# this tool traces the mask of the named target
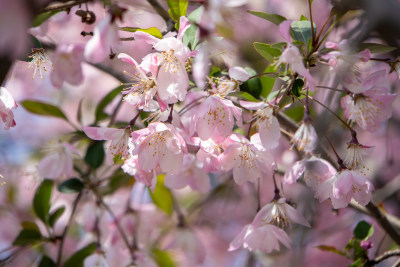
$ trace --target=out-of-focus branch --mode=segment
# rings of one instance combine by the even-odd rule
[[[157,0],[147,0],[147,1],[161,17],[167,22],[171,19],[170,18],[168,12],[159,4]]]
[[[394,256],[400,256],[400,249],[395,249],[397,250],[392,250],[384,252],[383,254],[379,256],[374,259],[369,261],[369,262],[367,263],[372,265],[380,263],[382,261]]]
[[[52,4],[41,9],[40,9],[38,13],[43,13],[53,11],[59,11],[66,10],[80,4],[89,2],[92,0],[76,0],[74,1],[69,1],[65,3],[60,3]]]

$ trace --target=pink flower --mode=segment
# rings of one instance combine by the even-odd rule
[[[87,42],[84,53],[84,57],[89,61],[93,63],[98,63],[102,61],[109,55],[111,47],[119,44],[119,40],[118,31],[115,25],[111,21],[111,15],[107,14],[105,18],[99,22],[99,24],[95,27],[94,32],[94,36]]]
[[[366,205],[370,201],[372,196],[371,191],[373,190],[373,186],[360,171],[344,169],[339,171],[332,177],[321,184],[317,191],[315,195],[321,202],[329,198],[331,199],[333,207],[336,209],[343,208],[347,207],[351,199],[354,198],[358,203],[362,205]]]
[[[183,188],[188,185],[194,190],[201,192],[206,192],[210,190],[210,184],[208,175],[203,171],[201,167],[196,160],[195,156],[191,154],[185,154],[183,160],[183,164],[182,168],[180,172],[176,174],[166,174],[164,182],[165,186],[175,189],[179,189]]]
[[[251,251],[256,250],[260,251],[264,253],[270,253],[274,250],[279,251],[279,243],[281,243],[288,248],[292,247],[291,246],[291,240],[284,230],[278,227],[271,224],[265,224],[259,225],[247,224],[241,231],[230,244],[228,251],[238,250],[237,249],[243,246]]]
[[[92,266],[99,267],[107,267],[109,266],[106,259],[104,254],[102,253],[97,253],[97,252],[87,257],[84,261],[84,267],[94,267]]]
[[[219,156],[220,163],[223,170],[226,171],[233,169],[233,178],[237,184],[241,185],[248,181],[251,182],[256,182],[258,178],[262,178],[262,172],[266,172],[266,169],[271,170],[273,165],[273,159],[269,152],[265,150],[262,146],[259,134],[252,135],[250,142],[244,137],[238,134],[233,134],[229,137],[234,143],[228,146],[224,153]]]
[[[140,182],[148,186],[154,190],[157,180],[156,172],[154,170],[152,171],[146,171],[141,168],[139,163],[138,162],[138,156],[133,154],[130,158],[126,159],[124,163],[121,167],[123,171],[134,177],[136,181]]]
[[[57,49],[53,57],[54,70],[51,74],[50,78],[51,78],[52,85],[60,89],[64,82],[65,81],[72,85],[79,85],[83,80],[83,76],[81,64],[83,60],[84,45],[78,44],[62,44],[57,46]]]
[[[288,169],[284,176],[284,183],[289,184],[294,184],[304,173],[304,180],[308,186],[312,188],[313,190],[317,190],[320,185],[326,180],[330,178],[336,174],[336,170],[330,163],[323,159],[313,156],[309,159],[305,159],[295,162],[292,167]]]
[[[148,108],[150,103],[157,91],[156,79],[157,71],[157,58],[155,55],[150,57],[146,57],[140,66],[133,58],[126,54],[122,53],[118,55],[118,58],[127,63],[131,64],[135,73],[131,74],[125,71],[123,72],[130,77],[133,83],[129,83],[125,84],[130,86],[127,90],[123,92],[124,96],[124,100],[130,104],[142,110],[144,107]]]
[[[373,149],[375,147],[369,146],[365,146],[358,143],[357,139],[355,139],[348,143],[347,150],[347,154],[344,163],[348,169],[355,170],[361,170],[365,168],[364,161],[364,157],[370,153]]]
[[[130,129],[103,128],[99,127],[90,127],[84,126],[83,130],[88,137],[94,140],[107,140],[112,141],[108,148],[108,151],[114,160],[115,157],[122,159],[128,159],[130,155],[129,156],[128,144],[130,136]]]
[[[231,134],[234,125],[234,121],[233,117],[235,117],[237,121],[238,126],[242,126],[241,109],[235,106],[230,100],[224,99],[216,95],[210,95],[205,101],[201,103],[193,117],[192,126],[192,133],[196,129],[199,137],[203,140],[206,140],[210,138],[214,140],[224,139]]]
[[[302,122],[300,126],[295,133],[291,141],[294,145],[296,145],[299,151],[303,151],[303,150],[308,153],[312,152],[315,148],[316,147],[318,138],[315,130],[311,123],[307,120]]]
[[[187,153],[186,143],[183,138],[178,132],[172,124],[159,122],[155,122],[150,124],[147,128],[133,132],[132,137],[133,141],[138,144],[136,145],[133,154],[137,154],[140,167],[145,171],[151,171],[160,166],[161,171],[170,174],[176,174],[180,172],[182,167],[184,154]]]
[[[259,128],[260,138],[264,148],[268,149],[272,149],[278,146],[279,142],[280,134],[280,130],[279,123],[277,119],[274,115],[274,109],[272,105],[268,103],[262,102],[256,102],[240,101],[241,106],[245,107],[246,109],[253,110],[257,110],[254,115],[256,124]]]
[[[48,154],[39,161],[38,168],[39,175],[43,178],[49,178],[54,179],[61,178],[67,178],[73,171],[73,155],[79,155],[79,154],[75,147],[70,144],[66,143],[57,142],[53,142],[48,145],[45,150]]]
[[[16,124],[14,120],[14,115],[12,111],[12,109],[14,109],[18,107],[18,106],[11,94],[8,91],[5,87],[0,87],[0,116],[4,124],[4,129],[7,130],[11,127],[14,127]]]
[[[226,149],[230,145],[236,142],[229,138],[227,138],[222,142],[216,142],[211,139],[208,139],[204,141],[200,140],[200,145],[199,143],[200,148],[196,155],[197,159],[202,163],[203,169],[206,173],[223,171],[221,166],[219,157]]]
[[[376,80],[372,86],[370,83],[358,87],[353,87],[352,90],[358,92],[358,93],[346,95],[341,100],[341,106],[344,110],[344,114],[348,119],[356,121],[361,128],[372,132],[376,130],[380,124],[390,118],[392,114],[392,109],[391,105],[397,96],[389,93],[389,88],[377,86],[375,86]]]

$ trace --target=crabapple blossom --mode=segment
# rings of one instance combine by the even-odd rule
[[[118,58],[127,63],[131,64],[133,67],[134,73],[124,72],[133,82],[124,84],[130,86],[122,93],[126,95],[122,98],[128,103],[142,110],[145,107],[149,107],[150,102],[153,98],[157,91],[156,78],[158,69],[157,58],[155,55],[150,57],[145,58],[140,66],[133,58],[126,54],[120,53],[118,56]],[[150,62],[146,62],[146,60]]]
[[[335,209],[343,208],[347,207],[351,199],[354,198],[359,204],[364,205],[368,204],[370,202],[372,195],[371,193],[374,188],[372,184],[368,180],[362,172],[355,170],[341,169],[333,176],[320,185],[316,193],[315,197],[319,199],[321,202],[329,198],[331,199],[332,205]]]
[[[65,178],[72,174],[73,168],[73,156],[79,154],[75,147],[70,144],[66,143],[56,142],[52,142],[43,149],[47,152],[47,155],[41,159],[37,167],[40,177],[45,178],[57,179],[62,177]]]
[[[140,182],[148,186],[154,190],[157,180],[156,172],[154,170],[150,171],[146,171],[141,168],[139,163],[138,162],[138,156],[136,155],[131,155],[130,158],[126,159],[123,165],[121,166],[122,170],[130,175],[134,176],[136,181]]]
[[[336,170],[330,163],[323,159],[319,158],[313,155],[311,158],[298,161],[293,164],[286,172],[283,179],[284,183],[289,184],[294,184],[304,173],[304,180],[308,186],[312,188],[313,190],[317,190],[320,185],[326,180],[330,178],[336,174]]]
[[[298,150],[303,151],[303,150],[308,153],[312,152],[315,148],[316,147],[318,138],[315,130],[311,123],[307,118],[306,120],[302,122],[300,126],[295,133],[292,139],[291,140],[292,143],[297,146]]]
[[[182,167],[184,154],[187,153],[186,143],[183,138],[172,124],[159,122],[155,122],[150,124],[147,128],[133,132],[132,135],[132,140],[137,144],[134,149],[133,153],[138,155],[138,162],[141,168],[145,171],[151,171],[160,166],[160,170],[169,174],[178,174]]]
[[[238,185],[241,185],[248,181],[251,182],[256,182],[258,178],[261,178],[263,173],[267,170],[271,170],[274,163],[271,154],[262,146],[259,134],[255,134],[251,137],[250,141],[246,138],[238,134],[232,134],[229,138],[235,142],[230,145],[227,148],[219,157],[220,163],[223,170],[226,171],[233,169],[233,178]]]
[[[18,107],[18,106],[11,94],[8,91],[5,87],[0,87],[0,116],[4,124],[4,129],[7,130],[11,127],[15,127],[16,124],[14,119],[14,115],[12,111],[12,109],[14,109]]]
[[[370,146],[365,146],[359,143],[357,139],[358,138],[354,138],[348,143],[347,148],[347,154],[344,163],[347,168],[353,170],[361,169],[365,168],[364,159],[366,155],[370,154],[374,147]]]
[[[83,130],[88,137],[94,140],[105,140],[112,141],[108,148],[108,152],[112,158],[118,157],[122,159],[128,159],[129,157],[128,144],[130,136],[130,131],[128,128],[124,129],[94,127],[93,127],[84,126]]]
[[[254,117],[255,123],[259,128],[260,138],[263,145],[266,149],[272,149],[278,146],[279,143],[280,133],[279,123],[277,119],[274,115],[274,107],[270,103],[260,102],[256,102],[240,101],[241,106],[245,107],[247,109],[252,110],[256,110]]]
[[[54,70],[50,76],[52,84],[57,88],[61,88],[61,87],[65,81],[72,85],[78,85],[83,82],[83,76],[81,64],[83,60],[84,45],[80,44],[59,44],[53,57]]]
[[[32,48],[32,53],[30,53],[28,57],[32,59],[29,64],[28,69],[34,68],[34,72],[32,76],[33,80],[35,76],[38,71],[40,78],[44,79],[43,78],[43,71],[47,72],[51,67],[54,72],[54,66],[52,62],[45,52],[46,51],[42,48]]]

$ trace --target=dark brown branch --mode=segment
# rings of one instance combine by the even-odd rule
[[[80,4],[88,2],[92,0],[74,0],[76,1],[71,1],[64,3],[59,3],[50,5],[39,10],[39,13],[43,13],[53,11],[59,11],[66,10]]]
[[[159,4],[157,0],[147,0],[147,1],[161,17],[167,22],[171,19],[170,18],[168,12]]]
[[[379,256],[374,259],[369,261],[368,264],[375,265],[373,264],[377,264],[381,262],[383,262],[382,261],[394,256],[400,256],[400,249],[395,249],[397,250],[392,250],[384,252],[383,254]]]

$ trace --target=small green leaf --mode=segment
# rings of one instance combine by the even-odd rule
[[[104,141],[94,141],[88,148],[84,159],[87,164],[93,168],[96,169],[101,166],[104,160],[105,155],[104,146]]]
[[[68,121],[68,120],[65,114],[57,107],[51,104],[42,102],[41,101],[31,100],[26,100],[21,102],[22,106],[28,111],[30,112],[38,115],[49,116],[60,118],[65,120]]]
[[[167,2],[169,9],[168,11],[171,17],[174,21],[178,22],[178,26],[179,24],[179,20],[181,16],[186,16],[188,1],[186,0],[167,0]]]
[[[315,247],[323,251],[333,252],[334,253],[347,257],[345,253],[344,252],[339,250],[336,247],[332,246],[324,245],[320,245]]]
[[[51,11],[43,13],[42,13],[36,16],[34,19],[32,27],[37,27],[39,26],[46,21],[51,17],[56,14],[60,12],[61,11]]]
[[[83,265],[85,258],[89,256],[95,252],[97,248],[97,244],[94,242],[88,245],[76,252],[68,259],[66,261],[64,264],[64,267],[83,267]]]
[[[367,49],[372,53],[387,53],[393,51],[397,49],[396,47],[389,46],[381,44],[373,43],[362,43],[358,45],[357,50],[359,52],[363,51],[363,50]]]
[[[104,195],[108,195],[113,193],[119,189],[123,187],[129,187],[131,188],[135,180],[128,174],[124,172],[120,168],[115,171],[115,173],[108,179],[109,181],[108,185],[105,186],[100,188],[100,192]]]
[[[353,263],[348,266],[350,267],[365,267],[365,264],[363,259],[362,258],[358,258],[358,259],[353,262]]]
[[[20,246],[31,245],[35,244],[40,241],[41,241],[42,237],[41,233],[39,231],[32,229],[23,229],[16,238],[13,242],[13,245],[16,246]]]
[[[294,21],[291,23],[291,27],[293,36],[294,39],[299,41],[306,45],[308,45],[308,42],[311,38],[312,40],[312,33],[311,22],[307,20],[308,21]],[[314,34],[316,31],[316,27],[314,23]]]
[[[236,91],[238,92],[233,92],[228,94],[228,96],[230,96],[237,97],[241,99],[253,102],[259,102],[259,100],[258,100],[248,93],[244,91]]]
[[[266,12],[248,11],[247,12],[251,14],[269,21],[277,25],[278,25],[284,21],[287,20],[286,18],[280,15],[267,13]]]
[[[304,116],[304,107],[302,106],[295,106],[286,110],[285,113],[287,116],[296,122],[300,122]]]
[[[291,90],[292,94],[296,96],[296,97],[300,97],[300,93],[304,85],[304,83],[303,79],[299,78],[297,78],[294,82]]]
[[[84,184],[80,179],[76,178],[71,178],[63,182],[58,186],[58,190],[63,193],[77,193],[81,192],[84,188]]]
[[[152,255],[158,266],[167,267],[174,267],[175,265],[175,264],[172,259],[168,252],[161,250],[157,249],[153,249],[152,251]]]
[[[200,22],[201,16],[203,14],[204,8],[203,6],[198,7],[198,8],[191,12],[189,16],[187,17],[191,23],[190,27],[188,28],[183,36],[182,41],[185,44],[192,50],[193,50],[197,47],[199,40],[198,31],[198,27],[195,25]]]
[[[36,230],[34,231],[40,232],[40,230],[36,223],[34,222],[28,221],[24,221],[20,223],[22,224],[21,225],[23,229]]]
[[[308,21],[308,20],[303,14],[302,16],[301,14],[300,21]]]
[[[77,116],[77,120],[81,125],[82,123],[82,110],[83,98],[82,98],[79,103],[78,107]]]
[[[262,88],[260,96],[264,98],[266,98],[271,91],[275,83],[276,77],[272,77],[269,75],[262,75],[261,77],[260,75],[260,80]],[[275,73],[277,70],[275,66],[271,64],[264,70],[264,73]]]
[[[39,218],[46,224],[48,223],[48,219],[50,207],[50,202],[53,184],[53,180],[45,179],[39,186],[35,194],[33,201],[33,207],[35,212],[38,217]]]
[[[54,261],[49,257],[45,255],[43,255],[41,260],[38,266],[39,267],[56,267],[56,265]]]
[[[136,32],[138,31],[145,32],[157,38],[162,39],[163,37],[161,32],[155,27],[140,29],[142,28],[130,27],[123,27],[119,29],[124,31],[131,32]]]
[[[272,49],[271,45],[262,43],[255,42],[253,45],[257,52],[267,60],[271,63],[273,62],[275,57],[279,57],[281,55],[281,51],[279,49],[273,48]]]
[[[374,233],[374,229],[372,225],[363,220],[358,223],[353,232],[354,236],[355,237],[360,240],[368,239]]]
[[[52,228],[54,226],[57,220],[61,217],[65,210],[65,206],[63,206],[59,208],[54,211],[54,212],[50,214],[49,219],[49,224]]]
[[[166,186],[165,188],[164,182],[165,174],[162,174],[157,176],[157,183],[153,193],[150,189],[150,194],[153,201],[156,206],[167,213],[167,214],[171,215],[173,211],[173,200],[172,195],[170,191]]]
[[[105,119],[109,116],[104,112],[105,107],[112,102],[112,101],[116,96],[120,94],[121,91],[124,87],[122,85],[117,87],[108,93],[99,103],[96,108],[95,113],[95,122],[97,122]]]

